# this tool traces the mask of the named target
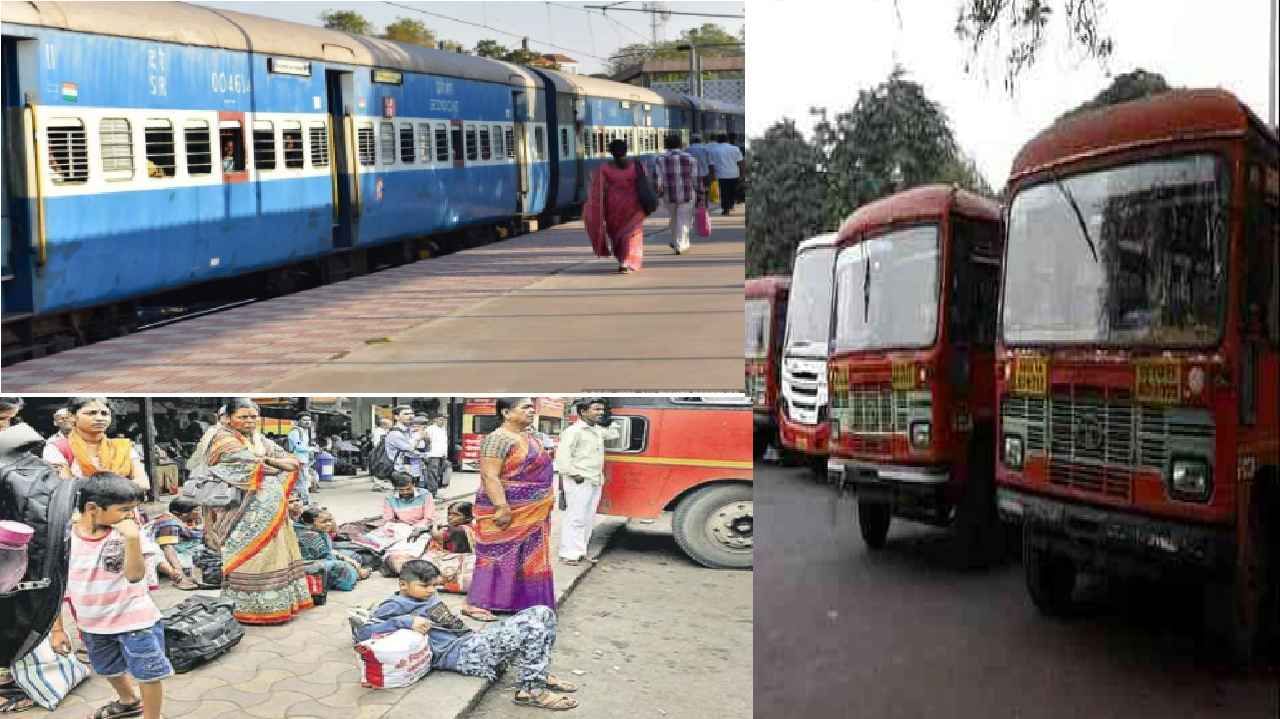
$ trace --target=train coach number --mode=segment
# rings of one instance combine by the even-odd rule
[[[249,81],[245,76],[235,73],[212,72],[211,77],[211,90],[215,93],[230,93],[247,94],[251,90]]]

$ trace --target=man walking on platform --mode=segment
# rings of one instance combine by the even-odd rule
[[[423,486],[423,464],[426,454],[420,447],[422,439],[421,435],[426,423],[425,417],[415,417],[412,408],[408,405],[399,405],[394,410],[395,424],[388,432],[385,439],[385,450],[393,465],[392,480],[399,476],[407,477],[418,487]]]
[[[448,438],[446,428],[447,418],[442,415],[436,415],[426,430],[426,437],[428,441],[428,445],[425,472],[427,490],[432,494],[434,499],[438,499],[439,491],[444,485],[445,474],[448,469]]]
[[[730,215],[735,205],[739,179],[744,158],[740,150],[735,146],[728,143],[728,137],[725,133],[717,136],[717,141],[710,146],[710,160],[716,179],[719,184],[722,211],[722,215]]]
[[[697,162],[696,172],[697,176],[697,183],[701,198],[705,203],[705,194],[711,181],[710,158],[710,149],[703,143],[701,134],[693,134],[687,152],[695,158]]]
[[[693,220],[695,201],[700,199],[701,194],[697,185],[697,161],[692,155],[681,150],[682,140],[678,133],[669,133],[665,139],[666,152],[656,158],[658,193],[667,205],[670,217],[671,246],[677,254],[682,254],[690,248],[689,236]]]
[[[304,506],[310,505],[310,493],[312,482],[312,476],[311,461],[317,448],[315,444],[312,426],[312,417],[308,414],[301,414],[297,418],[294,426],[287,435],[287,448],[301,463],[298,480],[295,484],[295,490],[303,502]]]
[[[579,399],[574,405],[580,419],[562,432],[555,457],[554,467],[560,478],[560,489],[565,501],[565,521],[561,531],[559,557],[564,564],[575,565],[585,558],[604,481],[603,467],[605,456],[604,442],[619,438],[620,432],[611,426],[603,399]]]

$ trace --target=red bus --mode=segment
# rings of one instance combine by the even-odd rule
[[[840,228],[834,273],[835,311],[829,367],[832,463],[843,467],[841,485],[851,482],[856,490],[861,534],[869,548],[883,547],[893,515],[934,525],[956,525],[956,558],[965,564],[981,562],[996,552],[1003,534],[996,518],[994,495],[993,360],[1001,249],[1000,207],[991,200],[951,186],[931,185],[907,190],[858,208]]]
[[[831,317],[832,275],[836,251],[836,233],[828,233],[804,241],[798,246],[793,267],[782,348],[781,389],[777,410],[778,433],[781,447],[805,458],[817,475],[826,476],[830,430],[827,377],[827,363]]]
[[[1154,577],[1185,576],[1208,593],[1205,620],[1238,658],[1248,659],[1274,633],[1280,613],[1280,353],[1280,141],[1233,95],[1219,90],[1182,90],[1096,110],[1057,123],[1023,146],[1012,167],[998,366],[999,430],[998,501],[1001,515],[1023,524],[1025,580],[1032,600],[1046,614],[1070,611],[1078,570]]]
[[[777,426],[775,410],[779,395],[780,371],[780,350],[785,327],[790,280],[785,276],[766,276],[747,280],[745,284],[745,371],[746,389],[754,410],[755,456],[762,456],[767,446],[776,440]]]
[[[622,437],[606,445],[606,480],[598,512],[633,518],[657,518],[665,511],[673,511],[673,532],[678,545],[695,561],[712,568],[750,568],[752,564],[753,524],[752,483],[752,425],[748,400],[740,395],[712,397],[648,397],[608,398],[612,418]]]

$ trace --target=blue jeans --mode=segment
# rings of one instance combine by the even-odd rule
[[[114,677],[127,673],[141,683],[156,682],[173,675],[174,670],[165,653],[164,630],[162,623],[158,622],[151,627],[118,634],[95,634],[84,632],[83,636],[94,672],[104,677]]]

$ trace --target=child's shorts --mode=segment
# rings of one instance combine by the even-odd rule
[[[173,675],[174,670],[165,653],[163,625],[158,622],[151,627],[118,634],[93,634],[84,631],[83,635],[92,668],[99,676],[108,677],[120,676],[127,673],[139,682],[144,683],[158,681]]]

